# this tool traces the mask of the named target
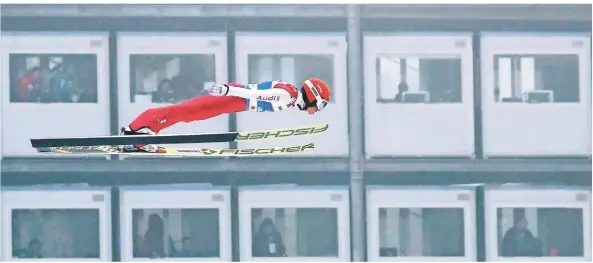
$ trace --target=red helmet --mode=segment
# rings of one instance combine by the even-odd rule
[[[323,81],[317,78],[310,78],[305,80],[302,86],[303,98],[306,107],[318,106],[317,107],[319,111],[326,107],[330,100],[331,92],[327,84]]]

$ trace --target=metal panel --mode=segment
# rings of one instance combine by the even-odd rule
[[[68,211],[96,210],[98,223],[97,238],[99,249],[95,259],[81,258],[70,258],[70,260],[81,261],[111,261],[112,252],[111,192],[109,187],[60,186],[54,186],[8,187],[2,187],[2,195],[3,199],[2,208],[2,238],[2,260],[7,261],[12,260],[12,252],[19,249],[12,241],[12,230],[19,229],[13,224],[14,216],[18,213],[34,217],[38,211],[59,209],[63,211],[58,215],[47,212],[44,222],[29,221],[33,225],[41,226],[41,232],[29,237],[39,237],[48,246],[57,245],[51,240],[43,240],[43,236],[51,235],[48,229],[61,228],[62,233],[67,236],[69,231],[80,230],[80,226],[68,229],[64,222],[80,222],[78,221],[62,221],[61,216],[67,217]],[[86,227],[94,226],[93,221],[80,221]],[[75,237],[71,237],[74,242],[82,240]],[[70,247],[66,245],[64,252]]]
[[[365,113],[366,157],[388,156],[409,157],[443,156],[470,157],[474,155],[473,81],[472,48],[471,33],[463,32],[429,32],[423,33],[402,32],[395,34],[365,34],[364,40],[365,104]],[[418,94],[426,94],[429,99],[422,103],[411,103],[405,100],[403,95],[406,91]]]
[[[133,254],[134,248],[133,228],[142,226],[142,218],[139,223],[134,213],[163,215],[162,220],[168,227],[169,235],[175,240],[180,240],[185,237],[196,238],[195,232],[190,229],[197,226],[203,231],[206,230],[208,239],[198,237],[195,242],[199,244],[208,243],[208,246],[218,247],[219,256],[210,255],[203,258],[190,257],[195,261],[231,261],[231,226],[230,187],[214,187],[206,185],[175,185],[165,186],[132,186],[120,187],[120,232],[121,255],[122,261],[131,261],[142,260],[140,256]],[[169,250],[167,257],[178,259],[180,258]],[[201,222],[199,226],[195,224],[196,219]],[[216,211],[216,217],[212,216],[212,211]],[[210,243],[217,239],[218,243]],[[213,238],[217,234],[219,238]],[[210,231],[217,228],[217,231]]]
[[[30,145],[29,139],[37,137],[55,137],[88,136],[100,134],[109,134],[110,129],[109,114],[109,88],[108,35],[103,32],[72,32],[67,34],[58,32],[3,32],[2,37],[2,83],[3,91],[2,120],[3,156],[29,156],[38,154]],[[34,90],[21,93],[25,87]],[[23,86],[28,80],[30,85]]]
[[[591,156],[591,88],[590,38],[588,33],[510,33],[484,32],[481,39],[482,53],[481,57],[482,81],[482,110],[484,155],[489,157],[510,156]],[[523,99],[528,91],[550,92],[551,102],[532,103]],[[531,67],[522,65],[531,60]]]
[[[503,237],[506,237],[509,229],[516,226],[517,220],[523,218],[527,224],[527,229],[544,244],[541,259],[557,261],[591,261],[591,187],[568,187],[556,186],[505,185],[492,187],[486,186],[484,200],[486,254],[488,261],[498,261],[505,260],[505,250],[497,250]],[[562,222],[573,227],[563,229],[561,233],[555,231],[555,226],[562,225]],[[575,242],[574,238],[582,233],[582,240]],[[578,246],[582,246],[582,251],[579,252]]]
[[[241,261],[258,261],[262,259],[256,255],[252,254],[252,225],[257,222],[259,216],[253,212],[257,211],[261,218],[270,218],[274,224],[280,225],[284,221],[284,225],[277,228],[284,229],[283,237],[286,250],[285,259],[295,261],[313,261],[320,262],[325,261],[348,260],[350,256],[350,224],[348,190],[347,186],[309,187],[289,186],[253,186],[239,188],[239,208],[241,247]],[[306,242],[311,242],[312,235],[304,233],[299,233],[300,227],[307,229],[319,229],[319,224],[330,229],[335,225],[335,232],[327,238],[335,238],[336,246],[331,248],[326,247],[322,250],[331,254],[318,254],[314,252],[310,255],[298,249],[299,238],[305,238]],[[299,217],[299,210],[309,210],[309,216],[313,211],[326,220],[320,221],[310,221],[311,217]],[[335,211],[335,223],[331,217],[331,210]],[[275,216],[280,212],[284,216]]]
[[[444,260],[449,261],[476,261],[476,225],[475,188],[467,186],[421,187],[396,187],[368,186],[366,190],[367,196],[367,237],[368,261],[439,261]],[[421,233],[431,228],[431,225],[440,225],[440,227],[453,227],[457,225],[463,225],[463,229],[457,229],[463,232],[463,242],[457,243],[458,247],[454,250],[455,256],[446,258],[440,255],[438,247],[433,251],[430,245],[425,246],[436,241],[431,238],[438,238],[439,233],[432,233],[428,235],[415,235],[414,239],[419,242],[406,249],[406,242],[401,243],[400,238],[410,241],[400,232],[402,228],[407,227],[409,231],[415,230]],[[398,253],[397,257],[381,255],[380,250],[385,248],[396,248]],[[400,220],[401,212],[413,210],[420,213],[408,218],[409,221]],[[440,244],[444,241],[455,243],[458,239],[445,237],[450,235],[446,231],[441,234]],[[433,253],[418,253],[421,248]],[[423,223],[414,225],[414,221],[420,219]],[[462,224],[455,220],[462,220]],[[455,236],[460,232],[455,231]],[[450,249],[456,245],[447,247]],[[456,215],[451,213],[460,212]]]

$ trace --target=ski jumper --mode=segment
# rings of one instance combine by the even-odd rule
[[[208,119],[227,113],[241,112],[245,111],[262,112],[271,112],[280,111],[293,107],[299,95],[297,88],[293,85],[289,83],[277,81],[268,81],[257,84],[250,84],[246,85],[229,83],[229,92],[224,96],[217,96],[207,95],[199,96],[177,104],[156,108],[149,109],[140,114],[129,126],[132,130],[136,130],[146,127],[157,133],[164,129],[180,122],[190,122]]]

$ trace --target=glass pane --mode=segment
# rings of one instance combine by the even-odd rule
[[[338,253],[338,241],[337,208],[253,208],[251,211],[252,233],[252,253],[253,257],[337,257]]]
[[[522,103],[579,102],[579,74],[578,55],[516,55],[506,54],[504,55],[494,55],[494,62],[495,77],[494,82],[494,93],[496,102],[513,103]]]
[[[175,54],[171,55],[157,54],[135,54],[130,56],[130,94],[131,102],[166,103],[176,103],[197,96],[204,92],[205,88],[215,83],[215,56],[212,54]]]
[[[12,238],[13,258],[92,258],[96,259],[100,258],[99,209],[12,209]]]
[[[10,54],[10,82],[11,84],[10,101],[14,103],[21,103],[25,102],[34,103],[97,103],[97,58],[95,54]]]
[[[380,249],[379,253],[381,257],[461,257],[465,256],[465,241],[463,208],[379,208],[379,227]]]
[[[216,208],[200,208],[198,209],[132,209],[133,220],[132,220],[134,240],[133,247],[133,256],[136,258],[166,258],[199,257],[220,257],[220,241],[219,210]]]
[[[333,55],[309,55],[305,54],[295,55],[270,55],[250,54],[248,57],[248,65],[249,83],[257,83],[267,81],[280,80],[291,83],[298,87],[302,86],[302,82],[308,78],[319,78],[327,83],[332,93],[330,101],[335,97],[334,78],[334,59]]]
[[[449,56],[426,57],[400,56],[382,55],[376,58],[377,90],[377,97],[376,101],[379,103],[461,103],[462,99],[462,87],[461,58]]]
[[[584,253],[583,220],[583,213],[582,209],[576,208],[497,208],[497,227],[499,247],[499,256],[506,257],[539,257],[543,256],[578,257],[582,257]]]

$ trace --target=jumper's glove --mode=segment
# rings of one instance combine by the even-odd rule
[[[211,86],[208,91],[210,95],[215,96],[225,96],[228,94],[229,90],[229,86],[225,84],[219,84]]]

